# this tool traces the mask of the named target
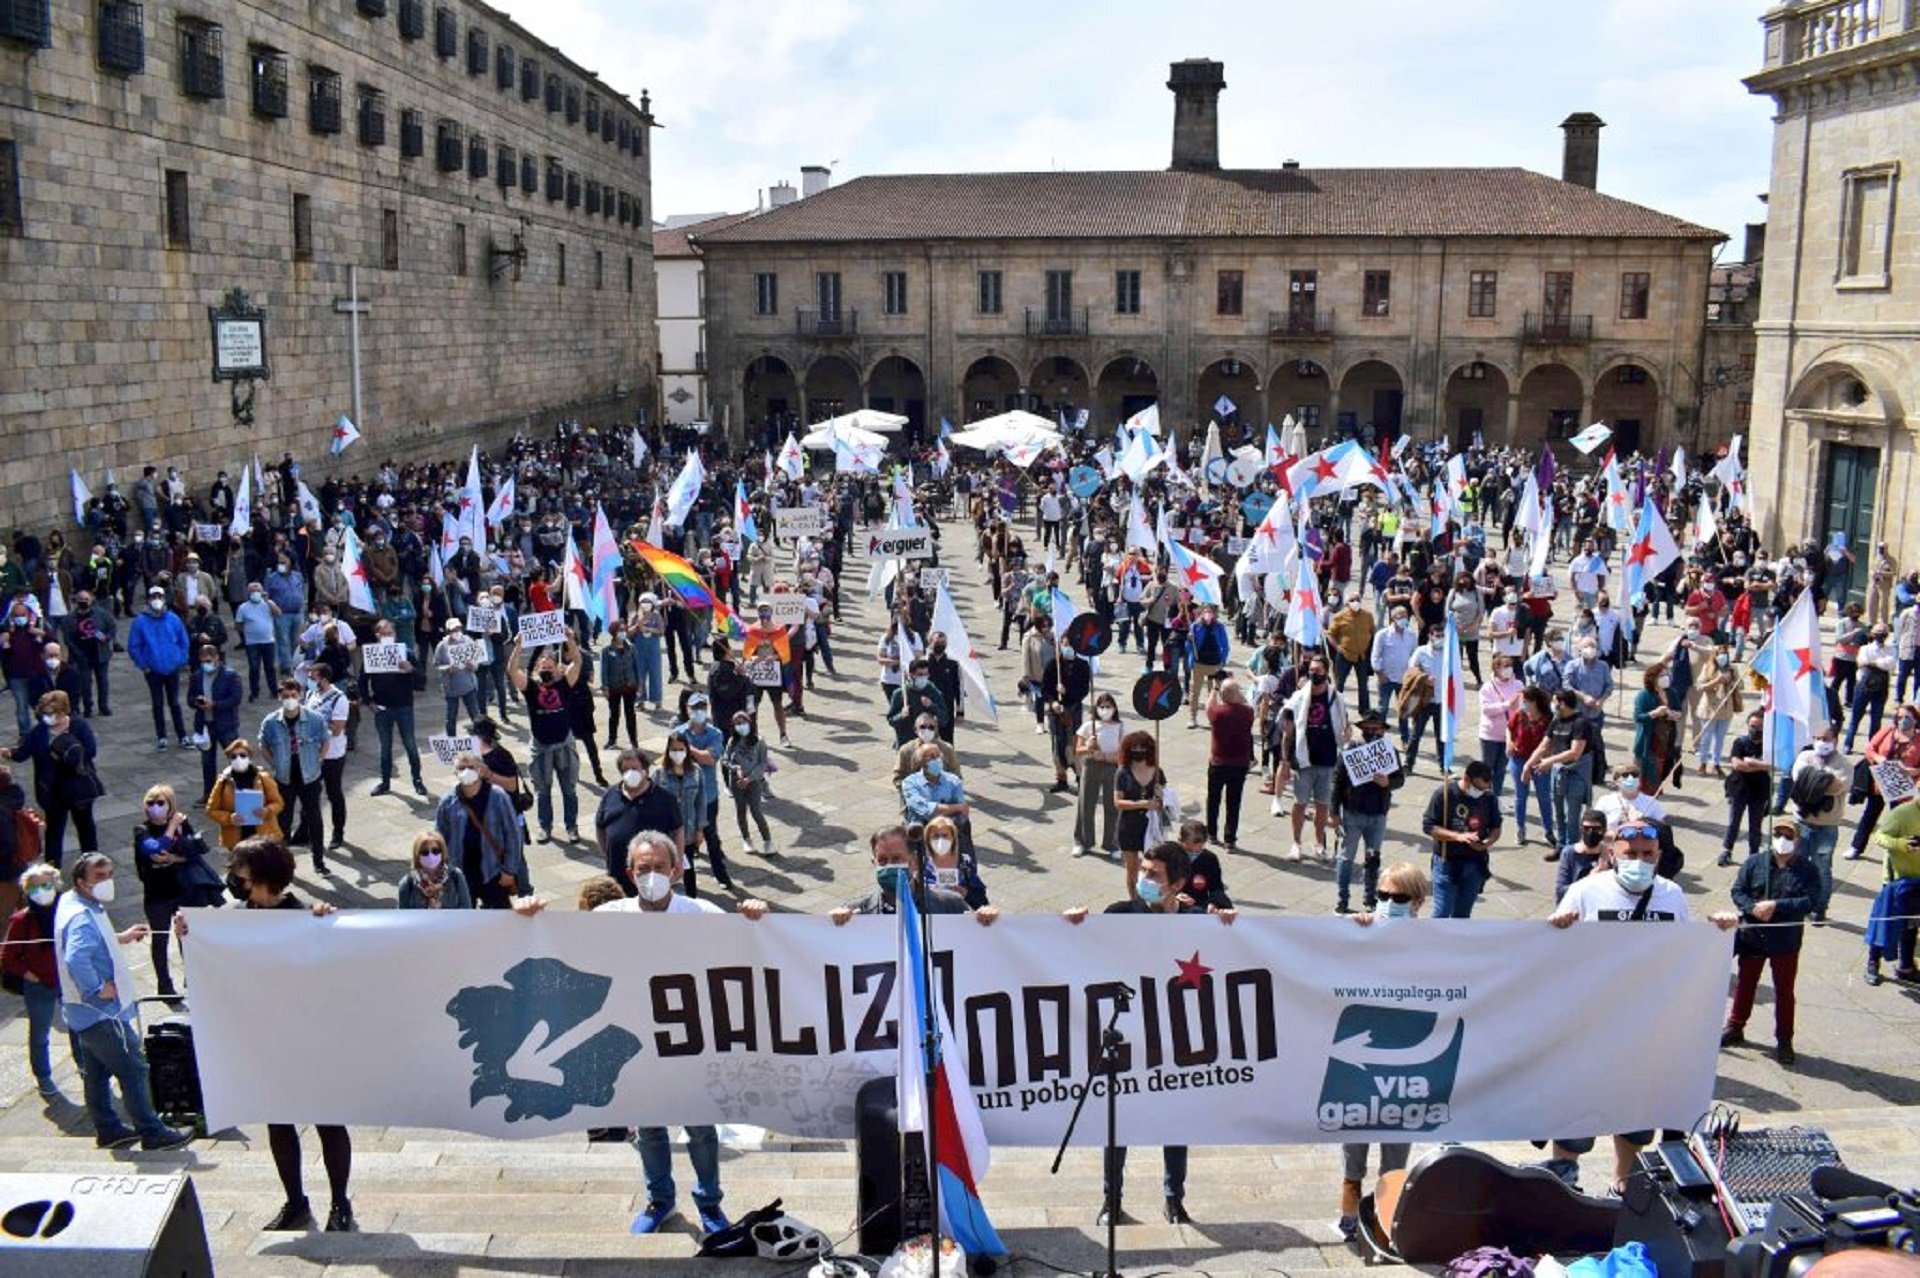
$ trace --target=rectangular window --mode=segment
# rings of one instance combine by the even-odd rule
[[[458,51],[458,28],[456,16],[451,8],[445,5],[434,8],[434,42],[436,55],[443,60],[449,60],[455,57]]]
[[[1363,316],[1373,318],[1387,317],[1390,313],[1391,289],[1391,272],[1384,270],[1368,270],[1363,275]]]
[[[1574,291],[1574,278],[1572,272],[1550,271],[1543,274],[1542,308],[1543,324],[1546,330],[1563,332],[1571,328]]]
[[[502,144],[497,147],[495,163],[496,182],[502,193],[511,190],[517,182],[518,170],[515,153],[510,146]]]
[[[581,93],[576,87],[568,86],[565,92],[565,118],[568,125],[579,124],[581,115]]]
[[[601,115],[599,97],[594,94],[588,94],[585,100],[585,111],[584,128],[590,135],[599,131]]]
[[[314,254],[310,195],[296,193],[292,198],[292,222],[293,258],[297,261],[311,261]]]
[[[457,172],[464,167],[464,156],[462,144],[462,130],[457,123],[443,118],[436,125],[436,168],[442,172]]]
[[[144,70],[144,33],[142,4],[105,0],[98,9],[97,59],[100,66],[106,69],[127,74],[137,74]]]
[[[528,57],[522,61],[520,71],[520,95],[524,101],[536,101],[541,95],[542,78],[538,61]]]
[[[49,0],[8,0],[0,5],[0,39],[17,42],[34,49],[51,47],[52,38],[52,15]]]
[[[465,222],[455,221],[452,227],[452,239],[453,271],[456,276],[466,276],[469,272],[467,241],[467,228]]]
[[[1650,298],[1650,272],[1624,272],[1621,276],[1619,318],[1625,320],[1643,320],[1648,317]]]
[[[598,181],[590,178],[586,181],[585,194],[585,211],[588,216],[599,215],[601,204],[601,188]]]
[[[425,0],[399,0],[397,19],[399,32],[403,40],[416,41],[425,37],[427,26]]]
[[[1471,271],[1469,277],[1468,314],[1469,318],[1495,318],[1497,311],[1497,293],[1498,271]]]
[[[816,274],[816,300],[820,320],[824,322],[837,322],[841,313],[841,277],[839,272],[822,272]]]
[[[205,21],[182,17],[178,23],[183,91],[188,95],[205,99],[224,98],[224,88],[221,28]]]
[[[1841,237],[1838,279],[1858,286],[1885,287],[1890,281],[1890,250],[1893,237],[1894,195],[1899,166],[1890,164],[1843,173]]]
[[[1002,272],[998,270],[983,270],[978,272],[978,313],[985,315],[996,315],[1002,313],[1003,305],[1003,279]]]
[[[907,312],[908,306],[906,273],[902,271],[885,271],[883,275],[883,312],[890,315],[901,315]]]
[[[577,172],[568,171],[566,175],[565,202],[569,210],[577,208],[581,201],[582,191],[580,178]]]
[[[397,209],[382,209],[381,250],[381,262],[383,270],[398,270],[400,265],[400,229]]]
[[[386,138],[386,108],[384,95],[377,89],[363,83],[357,90],[357,111],[359,143],[364,146],[377,148],[384,145]]]
[[[1237,316],[1242,314],[1244,274],[1240,270],[1222,270],[1217,274],[1217,291],[1216,314],[1224,316]]]
[[[166,170],[164,179],[165,201],[164,212],[167,243],[170,248],[191,249],[191,216],[189,178],[184,170]]]
[[[18,237],[24,234],[24,211],[19,179],[17,145],[12,139],[0,139],[0,236]]]
[[[759,316],[772,316],[778,314],[778,275],[772,272],[757,272],[755,276],[755,314]]]
[[[538,161],[532,155],[523,153],[520,160],[520,182],[522,194],[530,196],[538,193],[539,181]]]
[[[253,45],[249,49],[252,112],[257,116],[267,119],[284,119],[289,114],[288,60],[284,53],[268,46]]]
[[[1048,270],[1046,274],[1046,319],[1050,324],[1068,323],[1072,317],[1073,299],[1072,270]]]
[[[488,176],[489,150],[486,140],[481,135],[471,135],[468,141],[467,152],[467,164],[470,180],[483,180]]]
[[[1140,313],[1141,299],[1141,272],[1137,270],[1116,270],[1115,313],[1133,315]]]
[[[357,0],[357,9],[363,16],[371,18],[380,18],[386,16],[388,9],[387,0]]]
[[[481,76],[486,74],[490,61],[490,50],[488,37],[484,31],[476,28],[469,28],[466,42],[467,52],[467,68],[469,76]]]
[[[594,253],[594,288],[598,291],[604,289],[604,258],[603,251],[596,249]]]
[[[560,78],[557,74],[550,74],[546,76],[544,84],[544,97],[546,110],[550,113],[558,113],[562,107],[563,96]]]
[[[504,43],[496,47],[494,59],[496,84],[497,90],[504,92],[512,91],[515,87],[517,78],[516,57],[514,48]]]
[[[420,111],[408,109],[403,111],[400,132],[400,146],[403,159],[420,158],[424,153],[424,126]]]
[[[340,74],[326,68],[312,67],[310,73],[309,115],[311,132],[323,136],[338,135],[342,126],[342,87]]]
[[[557,157],[550,156],[546,158],[545,171],[545,196],[549,202],[559,202],[565,198],[565,171]]]
[[[633,257],[629,254],[626,258],[625,271],[626,292],[631,295],[634,291],[635,274]]]
[[[557,281],[559,287],[565,287],[567,283],[567,257],[566,246],[563,242],[557,245]]]

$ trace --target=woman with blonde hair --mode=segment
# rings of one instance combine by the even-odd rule
[[[25,901],[8,921],[0,957],[0,982],[7,990],[21,994],[25,1002],[28,1022],[27,1044],[29,1064],[43,1099],[61,1094],[53,1078],[50,1042],[61,998],[55,948],[55,911],[60,889],[60,870],[49,862],[39,862],[29,866],[17,880]]]
[[[474,908],[471,894],[462,869],[448,861],[445,840],[437,829],[427,829],[416,835],[412,845],[409,873],[401,880],[398,890],[398,905],[400,909],[465,910]]]
[[[216,780],[205,807],[206,814],[219,828],[222,847],[230,850],[245,838],[258,836],[273,839],[283,838],[278,818],[284,806],[280,789],[270,770],[255,766],[251,743],[244,738],[237,738],[224,746],[228,764]],[[254,793],[260,796],[258,804],[239,796]]]
[[[976,858],[961,838],[958,825],[949,817],[937,816],[926,823],[923,831],[921,873],[925,884],[946,890],[962,897],[970,909],[978,910],[990,904],[984,882],[980,877]]]
[[[169,964],[169,944],[172,919],[182,905],[208,903],[203,894],[197,897],[189,876],[196,873],[203,879],[214,873],[205,865],[206,847],[204,841],[187,820],[170,785],[160,784],[149,787],[143,797],[142,819],[132,834],[134,867],[143,888],[143,910],[150,932],[149,940],[158,993],[167,998],[176,993]]]

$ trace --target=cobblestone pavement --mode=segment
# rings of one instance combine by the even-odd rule
[[[641,1257],[658,1266],[694,1250],[688,1230],[637,1240],[625,1231],[643,1196],[634,1151],[562,1138],[521,1144],[401,1130],[355,1131],[354,1197],[363,1233],[290,1237],[258,1232],[280,1199],[262,1131],[223,1132],[176,1155],[109,1155],[92,1149],[70,1064],[62,1066],[67,1099],[43,1105],[25,1068],[19,1001],[0,998],[0,1028],[0,1171],[189,1170],[195,1175],[223,1274],[610,1273]],[[1920,1148],[1907,1107],[1920,1100],[1920,989],[1861,983],[1861,925],[1882,871],[1876,854],[1837,863],[1832,925],[1809,931],[1799,982],[1798,1066],[1787,1072],[1772,1062],[1767,990],[1748,1034],[1761,1045],[1723,1053],[1717,1095],[1756,1123],[1818,1122],[1828,1126],[1855,1167],[1907,1183],[1920,1182]],[[848,570],[844,619],[834,637],[837,675],[822,674],[780,762],[769,807],[780,858],[743,853],[730,817],[722,813],[725,840],[740,888],[785,909],[819,913],[870,886],[865,835],[899,815],[889,776],[894,755],[873,659],[879,609],[864,600],[865,563]],[[957,604],[1002,706],[999,728],[967,722],[957,742],[976,817],[983,874],[996,904],[1019,913],[1103,905],[1124,893],[1118,865],[1070,855],[1072,796],[1048,794],[1047,742],[1018,704],[1016,650],[998,651],[999,622],[966,526],[945,525]],[[1205,1268],[1209,1273],[1355,1267],[1330,1228],[1339,1167],[1332,1147],[1196,1150],[1187,1203],[1199,1226],[1132,1225],[1122,1231],[1123,1262],[1136,1268]],[[451,771],[427,760],[430,800],[403,793],[373,798],[377,743],[369,721],[349,762],[349,848],[328,858],[336,873],[317,880],[303,865],[296,891],[347,908],[391,908],[412,835],[426,823]],[[1047,1176],[1045,1151],[1000,1150],[985,1198],[1015,1252],[1083,1270],[1097,1262],[1098,1160],[1076,1151],[1059,1178]],[[771,1138],[760,1148],[728,1151],[728,1207],[740,1212],[775,1197],[837,1238],[854,1222],[854,1165],[847,1146]],[[116,715],[97,722],[108,794],[98,807],[104,847],[125,865],[140,791],[158,779],[197,794],[199,761],[186,752],[153,753],[143,686],[124,664],[115,671]],[[1334,904],[1332,867],[1285,861],[1287,829],[1249,784],[1240,850],[1224,866],[1233,896],[1246,913],[1329,914]],[[1726,905],[1732,871],[1713,867],[1724,810],[1718,781],[1691,777],[1668,800],[1689,865],[1681,880],[1697,912]],[[1477,918],[1543,918],[1549,911],[1552,873],[1534,846],[1501,845]],[[529,848],[537,888],[566,908],[578,882],[601,869],[595,849],[564,844]],[[1424,760],[1397,799],[1384,858],[1425,860],[1417,819],[1438,773]],[[1204,796],[1205,733],[1186,731],[1182,714],[1162,734],[1165,768],[1188,797]],[[1658,998],[1657,972],[1540,973],[1570,991],[1627,982]],[[1126,696],[1142,665],[1136,654],[1106,656],[1096,685]],[[1624,756],[1631,735],[1615,721],[1608,749]],[[525,757],[524,715],[516,715],[510,742]],[[127,923],[140,917],[136,898],[114,908]],[[658,742],[667,720],[656,714],[642,728]],[[324,1184],[312,1148],[308,1192]],[[130,956],[150,988],[144,945]],[[1157,1204],[1144,1197],[1130,1205],[1143,1221]],[[581,806],[590,814],[599,789],[587,784]],[[1673,632],[1656,625],[1647,644],[1664,644]]]

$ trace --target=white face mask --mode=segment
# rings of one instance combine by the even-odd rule
[[[1098,708],[1097,713],[1100,720],[1109,722],[1117,719],[1117,709],[1111,706]]]
[[[687,756],[686,750],[669,750],[668,755],[669,761],[677,765],[683,763]]]
[[[36,907],[45,908],[53,903],[57,895],[57,888],[50,885],[39,885],[28,890],[27,895],[30,902]]]
[[[654,871],[650,871],[635,877],[635,882],[638,893],[641,899],[651,904],[664,900],[671,893],[671,882],[667,875]]]
[[[1774,837],[1772,846],[1775,853],[1783,857],[1787,857],[1792,855],[1797,846],[1796,840],[1784,836]]]
[[[480,777],[478,770],[470,767],[459,769],[456,775],[459,784],[464,787],[473,785],[479,781]]]
[[[1816,756],[1823,759],[1831,757],[1835,751],[1836,747],[1834,742],[1822,740],[1815,743],[1814,749]]]
[[[1668,690],[1671,685],[1671,678],[1663,675],[1657,679],[1656,684],[1657,688],[1662,691]]]
[[[49,657],[45,659],[45,666],[49,672],[54,672],[58,670],[62,664],[61,659],[54,657]]]
[[[645,773],[638,769],[629,768],[622,772],[622,783],[629,789],[638,789],[645,779]]]
[[[930,840],[930,845],[935,855],[944,855],[952,849],[952,842],[951,838],[942,837]]]
[[[244,774],[251,771],[253,765],[250,756],[241,755],[233,758],[230,766],[233,771]]]
[[[917,735],[920,740],[924,742],[932,742],[937,736],[937,729],[930,727],[917,728]]]
[[[104,905],[109,904],[115,899],[115,880],[109,878],[93,884],[89,889],[94,900]]]
[[[289,714],[297,713],[301,707],[301,703],[299,699],[294,697],[286,697],[281,699],[282,709]]]

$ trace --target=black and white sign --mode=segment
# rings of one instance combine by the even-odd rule
[[[756,687],[765,688],[781,687],[783,680],[782,666],[777,656],[768,655],[752,658],[744,663],[743,670],[751,684]]]
[[[775,509],[774,514],[776,535],[778,539],[789,540],[804,537],[819,537],[825,535],[828,529],[827,513],[820,507],[810,505]]]
[[[502,630],[501,612],[492,606],[470,605],[467,611],[466,629],[477,634],[497,634]]]
[[[906,529],[884,529],[868,535],[868,555],[872,558],[898,558],[908,560],[926,560],[934,557],[935,549],[932,530],[923,528]]]
[[[1889,759],[1871,767],[1874,778],[1878,785],[1883,802],[1890,807],[1915,793],[1915,783],[1903,765],[1896,759]]]
[[[1400,759],[1391,741],[1384,738],[1375,741],[1361,742],[1344,749],[1341,756],[1351,783],[1355,785],[1363,784],[1380,775],[1389,775],[1400,768]]]
[[[360,649],[364,672],[370,674],[400,672],[407,661],[408,655],[406,646],[397,642],[387,642],[364,645]]]
[[[806,618],[806,597],[794,594],[774,594],[761,597],[757,606],[771,610],[773,624],[789,626],[802,623]]]
[[[226,530],[223,525],[216,523],[201,523],[197,522],[192,525],[192,538],[196,543],[205,544],[218,544],[223,541],[226,535]]]
[[[460,665],[470,665],[476,668],[486,663],[487,655],[483,641],[463,640],[449,644],[446,650],[446,659],[449,664]]]
[[[564,613],[556,610],[542,613],[528,613],[520,615],[518,623],[518,636],[523,648],[532,648],[564,644],[567,637],[566,619]]]
[[[919,570],[919,589],[929,594],[938,588],[949,586],[948,568],[943,567],[924,567]]]
[[[470,735],[450,736],[436,734],[430,736],[428,741],[431,752],[440,763],[452,767],[458,755],[464,752],[480,753],[480,749],[476,738]]]

